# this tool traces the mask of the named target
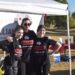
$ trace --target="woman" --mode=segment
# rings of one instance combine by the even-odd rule
[[[36,39],[36,33],[35,35],[34,31],[30,30],[30,25],[31,27],[32,21],[28,18],[24,18],[22,21],[21,27],[22,26],[24,30],[24,34],[21,40],[20,41],[20,45],[21,43],[23,54],[22,52],[22,56],[21,60],[22,58],[21,65],[21,72],[22,74],[20,75],[31,75],[31,68],[30,70],[31,66],[30,57],[31,51],[34,41],[35,37]]]
[[[53,46],[56,47],[55,51],[53,52],[57,52],[57,50],[62,46],[55,41],[51,39],[48,39],[45,35],[45,29],[44,25],[39,25],[37,29],[37,37],[34,42],[34,44],[32,50],[31,58],[33,69],[33,73],[35,73],[37,75],[48,75],[48,65],[49,61],[48,48],[49,46]]]

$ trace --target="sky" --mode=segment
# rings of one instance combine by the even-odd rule
[[[74,12],[75,10],[75,0],[68,0],[69,8],[70,12]]]

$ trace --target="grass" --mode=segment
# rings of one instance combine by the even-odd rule
[[[54,62],[54,58],[51,54],[50,58],[51,66],[51,70],[50,68],[51,72],[51,75],[71,75],[69,74],[70,70],[70,62],[68,61],[62,61],[56,64]],[[72,75],[75,75],[75,57],[74,58],[72,62],[71,61],[72,69]],[[75,56],[75,55],[75,51],[74,50],[71,52],[72,56]],[[68,54],[68,53],[67,52],[67,54]]]

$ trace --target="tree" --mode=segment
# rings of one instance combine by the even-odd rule
[[[58,28],[65,28],[63,29],[67,28],[67,17],[65,16],[55,16],[55,21],[57,29]]]
[[[72,15],[73,18],[75,18],[75,12],[73,12]]]
[[[71,15],[70,20],[70,28],[75,28],[75,17],[74,19]]]
[[[50,27],[50,25],[54,25],[56,29],[57,28],[65,28],[63,29],[67,28],[67,20],[66,22],[67,18],[66,16],[48,16],[46,22],[45,20],[45,25],[46,27]]]
[[[55,21],[54,23],[55,19],[54,20],[55,16],[47,16],[47,20],[45,20],[45,26],[47,27],[51,27],[49,26],[55,23]]]
[[[60,2],[61,3],[65,3],[66,5],[67,1],[68,0],[54,0]]]

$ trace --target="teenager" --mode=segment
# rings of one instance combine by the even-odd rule
[[[35,75],[48,75],[48,71],[49,61],[48,48],[50,46],[56,47],[55,51],[53,52],[57,52],[58,50],[58,49],[62,46],[55,41],[56,40],[48,39],[49,38],[45,36],[45,32],[46,32],[44,25],[39,25],[37,29],[37,37],[34,42],[34,45],[33,45],[31,57],[33,69],[33,73],[35,73]]]
[[[8,40],[1,41],[0,44],[4,51],[5,50],[8,54],[9,52],[9,55],[5,57],[4,62],[5,74],[3,75],[17,75],[18,74],[18,70],[19,68],[18,63],[20,62],[22,54],[22,48],[19,41],[22,37],[23,36],[23,32],[24,32],[22,28],[20,27],[18,27],[15,31],[13,35],[13,38],[11,40],[13,41],[9,42]],[[10,39],[9,38],[9,40],[10,40]]]

